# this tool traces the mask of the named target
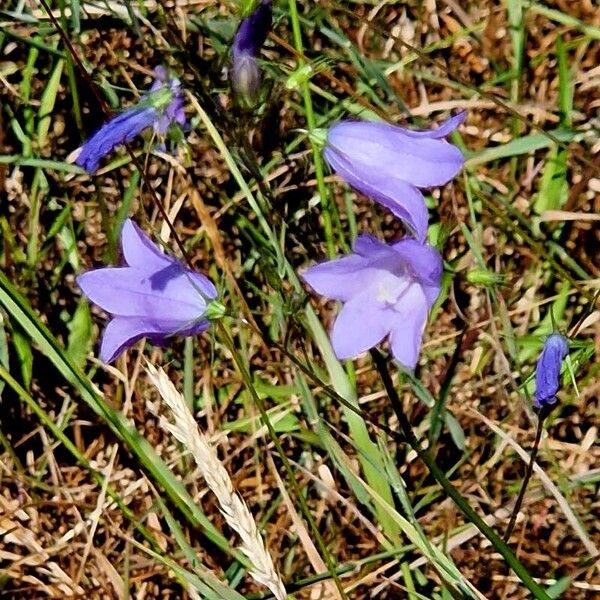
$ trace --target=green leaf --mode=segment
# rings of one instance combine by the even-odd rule
[[[83,368],[85,364],[87,355],[92,346],[92,321],[89,306],[86,300],[82,300],[78,305],[72,319],[68,325],[69,333],[66,353],[79,368]]]
[[[38,146],[41,148],[45,146],[55,104],[64,65],[64,60],[59,60],[56,65],[50,77],[47,82],[42,95],[38,112],[37,139]]]
[[[29,389],[32,379],[33,359],[33,355],[29,338],[22,333],[19,329],[14,329],[12,337],[13,345],[15,349],[20,366],[22,380],[25,388]]]
[[[521,137],[505,144],[490,148],[485,149],[471,154],[466,161],[465,166],[469,168],[482,164],[493,161],[529,153],[555,145],[555,140],[566,143],[572,141],[575,136],[575,132],[563,129],[557,129],[550,132],[551,136],[541,133]]]

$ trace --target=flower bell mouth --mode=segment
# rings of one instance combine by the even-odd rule
[[[358,237],[352,254],[318,264],[306,270],[302,275],[303,280],[317,292],[329,298],[340,301],[344,304],[334,323],[331,338],[334,351],[339,359],[354,358],[388,338],[393,355],[406,369],[412,369],[416,366],[428,312],[440,292],[442,269],[441,255],[434,248],[411,239],[404,239],[392,245],[388,245],[370,236],[364,235]]]
[[[100,357],[106,363],[112,362],[126,349],[143,337],[148,337],[154,344],[162,344],[175,335],[188,336],[195,335],[209,328],[212,320],[222,317],[226,309],[216,301],[217,290],[210,280],[202,274],[187,268],[174,258],[161,252],[133,221],[126,219],[121,234],[121,247],[126,266],[102,268],[89,271],[78,276],[77,282],[87,297],[111,316],[102,338]]]
[[[407,291],[411,284],[411,282],[393,275],[393,280],[381,282],[379,286],[377,296],[376,295],[377,301],[391,308],[395,307],[401,300],[403,296]]]

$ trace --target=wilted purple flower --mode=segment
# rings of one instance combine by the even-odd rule
[[[262,0],[255,11],[242,20],[235,36],[232,47],[233,61],[231,75],[232,84],[234,91],[247,100],[252,102],[258,93],[260,87],[261,75],[258,63],[258,56],[270,30],[272,21],[272,9],[271,0]]]
[[[117,146],[131,141],[147,128],[153,127],[158,134],[165,134],[170,124],[175,122],[181,125],[185,125],[185,115],[183,107],[184,98],[177,78],[169,79],[167,71],[164,67],[157,67],[154,72],[155,80],[150,90],[140,101],[137,105],[127,110],[108,121],[82,145],[75,162],[92,175],[97,169],[101,159]]]
[[[143,337],[148,337],[153,343],[161,344],[174,335],[188,336],[195,335],[207,329],[211,325],[206,313],[216,304],[212,302],[217,296],[217,290],[207,277],[184,267],[178,260],[162,253],[132,220],[126,219],[121,234],[121,245],[125,266],[95,269],[77,277],[77,283],[89,299],[112,316],[104,332],[101,345],[100,356],[105,363],[111,362],[128,347]]]
[[[331,168],[355,189],[386,207],[395,215],[403,220],[417,240],[424,241],[427,229],[428,214],[421,188],[430,188],[445,184],[455,176],[464,164],[464,158],[460,150],[443,139],[458,127],[467,115],[463,112],[451,118],[436,129],[423,131],[414,131],[387,123],[359,121],[342,121],[332,126],[328,131],[324,155]]]
[[[563,335],[556,333],[552,333],[546,340],[537,362],[535,376],[536,385],[534,405],[538,408],[542,408],[555,403],[560,384],[560,374],[563,360],[566,358],[569,348],[568,340]]]
[[[393,357],[406,367],[412,369],[416,365],[428,312],[439,294],[442,271],[442,261],[439,252],[432,247],[407,238],[391,245],[387,245],[368,235],[362,235],[356,241],[353,254],[316,265],[305,271],[302,277],[317,292],[327,297],[345,303],[334,323],[331,339],[334,350],[339,359],[352,358],[371,348],[388,336]]]

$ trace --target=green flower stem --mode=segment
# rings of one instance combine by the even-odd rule
[[[520,491],[504,536],[504,541],[508,543],[516,522],[516,520],[522,504],[528,484],[533,472],[533,468],[538,452],[545,418],[542,414],[538,419],[534,444],[531,453],[525,476],[522,482]]]
[[[309,137],[313,153],[313,159],[317,183],[317,187],[321,202],[323,223],[328,255],[331,259],[336,253],[336,246],[333,233],[332,220],[333,207],[324,178],[324,168],[320,146]],[[298,59],[299,67],[305,65],[303,43],[300,23],[296,0],[289,0],[289,9],[295,48],[299,55]],[[310,132],[317,127],[310,89],[310,82],[307,78],[300,83],[300,87],[303,98],[306,120]]]

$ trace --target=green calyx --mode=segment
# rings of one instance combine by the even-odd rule
[[[154,91],[149,93],[146,97],[140,104],[144,103],[149,107],[155,108],[157,111],[162,112],[169,106],[173,99],[174,93],[170,86],[166,85]]]
[[[226,313],[226,307],[217,300],[213,300],[207,304],[206,310],[204,315],[208,320],[215,321],[221,319]]]
[[[324,148],[327,142],[327,129],[321,128],[316,128],[318,129],[313,129],[308,132],[308,136],[312,143],[316,145],[321,148]]]
[[[475,285],[478,285],[486,287],[491,287],[502,284],[504,281],[503,275],[492,272],[486,269],[474,269],[476,270],[469,271],[466,276],[467,281]]]

